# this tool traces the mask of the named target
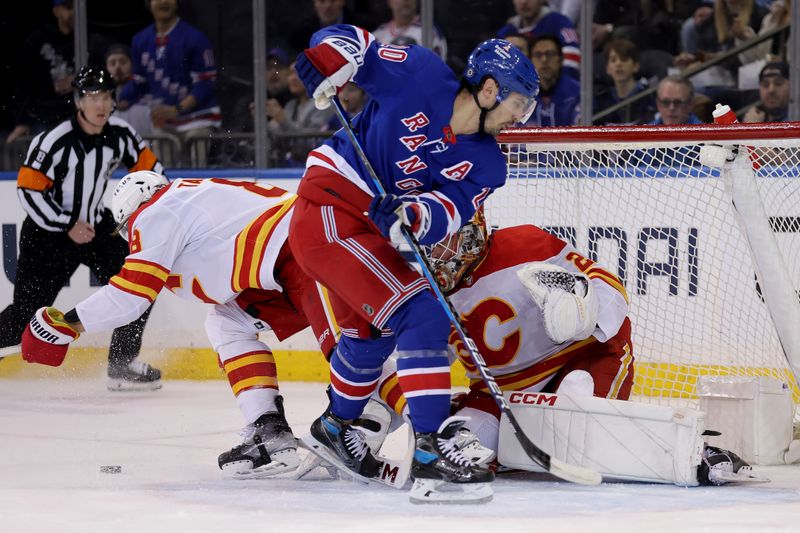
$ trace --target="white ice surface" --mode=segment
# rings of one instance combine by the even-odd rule
[[[410,504],[404,491],[340,480],[261,480],[241,481],[222,479],[216,464],[217,454],[238,443],[241,417],[225,382],[167,382],[162,390],[150,393],[112,393],[105,390],[104,381],[0,380],[0,533],[35,532],[60,533],[244,532],[297,533],[324,531],[430,533],[457,531],[505,532],[512,531],[540,532],[583,531],[594,533],[638,531],[684,533],[704,530],[712,533],[800,531],[800,466],[760,467],[756,470],[774,481],[760,485],[695,488],[639,484],[604,484],[598,487],[581,487],[534,475],[500,478],[494,483],[495,499],[488,504],[471,506],[421,506]],[[304,433],[313,419],[321,413],[326,403],[322,384],[287,383],[282,386],[287,405],[287,416],[297,435]],[[121,465],[121,474],[100,474],[100,465]]]

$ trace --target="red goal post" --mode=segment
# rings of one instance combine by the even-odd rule
[[[520,128],[505,130],[497,139],[508,159],[509,180],[487,200],[488,223],[502,227],[528,223],[541,226],[570,242],[591,259],[601,262],[624,283],[630,297],[636,372],[634,394],[648,401],[671,404],[696,402],[698,377],[705,375],[773,376],[793,386],[796,405],[800,400],[792,369],[800,366],[800,123],[765,124]],[[702,165],[697,158],[703,143],[745,145],[756,163],[746,193],[730,191],[719,171]],[[741,213],[744,203],[754,207]],[[731,204],[737,193],[736,210]]]
[[[784,122],[782,123],[759,123],[723,125],[715,124],[685,125],[670,126],[662,125],[610,126],[578,126],[543,128],[512,128],[504,130],[497,138],[499,144],[519,144],[524,143],[547,144],[634,143],[682,143],[703,141],[740,143],[746,140],[759,141],[800,140],[800,122]]]

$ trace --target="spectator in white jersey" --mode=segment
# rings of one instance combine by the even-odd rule
[[[127,243],[115,233],[115,224],[110,210],[105,207],[103,197],[111,174],[121,164],[130,170],[146,170],[163,171],[161,164],[132,127],[122,119],[113,117],[115,84],[109,72],[101,67],[83,67],[73,81],[76,111],[71,118],[36,136],[31,142],[26,159],[18,174],[18,196],[27,216],[22,225],[13,301],[0,315],[0,348],[19,344],[26,325],[38,308],[51,305],[81,263],[87,265],[103,285],[121,268],[128,253]],[[136,360],[149,310],[137,320],[114,330],[109,351],[109,390],[160,389],[160,371],[145,363]]]
[[[422,22],[420,17],[417,13],[418,5],[417,0],[387,0],[388,5],[392,12],[393,18],[389,21],[379,26],[373,33],[378,41],[384,44],[398,45],[423,44],[422,33]],[[440,29],[433,27],[433,38],[430,48],[445,61],[447,58],[447,42]]]

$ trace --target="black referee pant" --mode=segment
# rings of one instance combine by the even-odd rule
[[[80,245],[71,240],[66,232],[51,232],[41,228],[29,217],[24,220],[21,231],[17,271],[12,304],[0,313],[0,347],[12,346],[20,343],[23,331],[37,309],[52,305],[61,289],[65,286],[80,264],[85,264],[91,269],[102,284],[107,284],[110,278],[119,273],[129,252],[127,243],[120,237],[112,234],[116,226],[110,211],[106,210],[100,223],[95,226],[95,236],[92,241]],[[114,330],[109,351],[109,367],[127,366],[137,356],[141,347],[143,330],[150,312],[150,307],[141,317],[128,325]]]

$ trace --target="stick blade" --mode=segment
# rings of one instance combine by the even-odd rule
[[[566,463],[551,457],[550,462],[550,467],[549,472],[554,475],[564,480],[578,484],[594,486],[599,485],[602,481],[602,477],[598,471]]]
[[[0,348],[0,359],[5,357],[21,355],[21,348],[20,344],[15,346],[11,346],[3,348]]]

